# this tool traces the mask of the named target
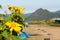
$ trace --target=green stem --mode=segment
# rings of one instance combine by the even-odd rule
[[[12,40],[12,31],[10,31],[9,39]]]

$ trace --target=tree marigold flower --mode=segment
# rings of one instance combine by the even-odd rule
[[[18,26],[22,26],[22,25],[15,22],[12,22],[10,21],[4,24],[10,28],[10,32],[11,31],[15,30],[16,32],[20,32],[22,28]]]
[[[10,5],[8,5],[8,7],[11,11],[11,9],[18,11],[20,11],[21,15],[23,12],[24,9],[26,9],[21,7]]]

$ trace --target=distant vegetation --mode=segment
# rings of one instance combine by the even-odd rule
[[[44,20],[40,21],[29,21],[29,24],[46,24],[48,23]]]

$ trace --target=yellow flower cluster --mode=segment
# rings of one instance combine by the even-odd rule
[[[23,13],[22,10],[23,12],[24,8],[16,6],[10,5],[8,5],[9,10],[15,10],[16,13]]]
[[[11,31],[15,30],[16,32],[20,32],[22,28],[19,26],[23,26],[22,25],[15,22],[12,22],[10,21],[4,24],[10,28],[10,32]]]

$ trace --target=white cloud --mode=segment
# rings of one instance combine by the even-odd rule
[[[36,10],[26,10],[25,9],[24,14],[32,13]]]

